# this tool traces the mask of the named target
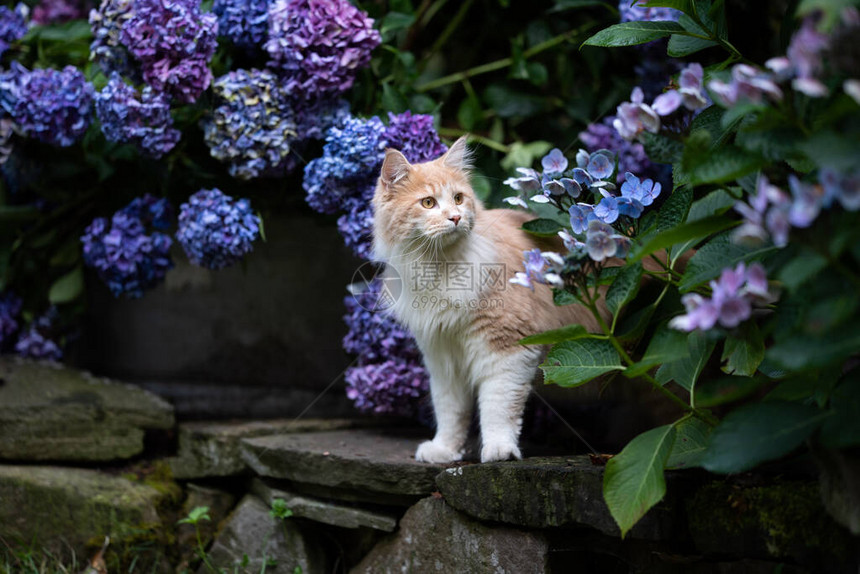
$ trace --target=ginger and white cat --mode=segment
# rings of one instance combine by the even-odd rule
[[[435,437],[419,445],[415,456],[418,461],[440,463],[461,460],[475,403],[479,411],[482,446],[481,462],[522,458],[518,444],[524,408],[545,349],[517,343],[524,336],[578,322],[590,330],[596,327],[589,311],[577,305],[555,307],[549,287],[537,284],[534,292],[508,282],[523,266],[523,253],[529,249],[559,250],[562,245],[536,239],[520,229],[533,215],[508,209],[485,209],[469,184],[470,160],[464,137],[460,139],[441,158],[422,164],[410,164],[399,151],[387,150],[374,196],[374,256],[387,264],[385,274],[401,276],[402,292],[392,307],[397,319],[411,331],[421,349],[430,378],[430,387],[437,425]]]

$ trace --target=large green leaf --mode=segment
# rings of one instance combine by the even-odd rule
[[[691,206],[693,198],[693,190],[687,186],[675,189],[665,202],[658,212],[657,227],[658,231],[665,231],[680,225],[685,219]]]
[[[680,11],[686,13],[691,11],[691,0],[638,0],[637,5],[645,7],[663,7],[672,8]]]
[[[736,225],[735,221],[727,217],[721,216],[715,216],[683,224],[661,233],[655,234],[648,238],[642,246],[632,250],[629,261],[635,262],[655,252],[673,245],[694,240],[701,240],[712,234]]]
[[[833,331],[822,337],[814,337],[804,333],[799,333],[785,340],[780,341],[772,346],[766,353],[768,359],[778,365],[792,371],[822,367],[845,359],[860,350],[860,325],[851,325]]]
[[[540,365],[544,373],[545,382],[567,387],[577,386],[585,383],[600,375],[616,370],[623,370],[618,353],[608,341],[592,339],[582,339],[562,342],[556,345],[550,350],[544,363]]]
[[[757,170],[765,164],[765,160],[759,155],[731,146],[726,146],[721,148],[704,150],[696,154],[685,155],[682,161],[683,169],[693,184],[717,183],[730,182],[744,175]]]
[[[719,45],[715,41],[707,39],[677,34],[673,34],[670,38],[667,49],[667,53],[670,57],[677,58],[684,57],[704,49]]]
[[[655,331],[651,338],[647,348],[640,361],[628,367],[624,372],[625,376],[638,376],[658,365],[669,363],[685,358],[688,354],[687,334],[669,327],[667,323],[662,323]]]
[[[56,280],[52,285],[49,291],[48,296],[49,302],[53,304],[60,304],[69,302],[77,298],[83,292],[84,284],[83,268],[79,265],[70,272]]]
[[[698,378],[708,361],[715,347],[715,342],[708,339],[707,335],[698,331],[694,331],[687,336],[687,356],[678,360],[663,364],[656,374],[656,378],[660,383],[665,384],[673,380],[688,391],[694,396],[694,386]]]
[[[543,332],[525,337],[518,342],[523,345],[538,344],[553,344],[565,341],[593,337],[582,325],[573,324],[557,329]]]
[[[605,298],[607,306],[613,315],[617,315],[623,306],[632,301],[638,292],[641,282],[643,270],[642,264],[637,262],[633,264],[623,267],[614,280],[607,291]]]
[[[745,398],[760,388],[764,384],[764,380],[741,376],[726,376],[713,379],[707,378],[696,385],[696,406],[702,408],[707,408],[729,403]]]
[[[701,460],[702,467],[710,471],[720,473],[735,473],[748,470],[763,462],[780,458],[795,449],[821,425],[829,413],[814,407],[794,402],[769,401],[744,406],[732,412],[714,429],[708,446]]]
[[[556,221],[549,219],[545,219],[541,218],[528,221],[523,224],[522,229],[533,235],[543,237],[549,237],[556,236],[558,232],[564,229],[562,225]]]
[[[602,30],[586,40],[583,44],[604,47],[617,47],[641,44],[677,33],[684,33],[683,28],[677,22],[667,21],[631,21],[614,25]]]
[[[727,363],[721,368],[725,373],[741,376],[749,376],[753,375],[764,358],[765,350],[764,340],[756,324],[749,320],[736,332],[727,336],[721,360]]]
[[[689,260],[684,274],[679,283],[680,292],[686,292],[719,275],[725,267],[734,267],[741,261],[754,261],[775,250],[774,246],[767,246],[752,248],[736,244],[731,239],[729,233],[723,233],[716,236],[707,243],[697,250],[696,254]]]
[[[677,421],[674,425],[677,433],[668,459],[665,466],[670,469],[692,468],[698,466],[707,446],[709,436],[712,430],[711,426],[697,417],[690,416]]]
[[[617,455],[608,461],[604,475],[603,492],[605,501],[612,516],[620,528],[622,537],[655,505],[664,497],[666,490],[664,469],[672,448],[676,433],[675,425],[665,425],[648,431],[636,437]]]

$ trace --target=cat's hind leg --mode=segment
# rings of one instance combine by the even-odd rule
[[[420,462],[443,463],[462,460],[473,409],[473,397],[470,385],[453,371],[452,364],[434,360],[425,354],[425,362],[430,375],[430,389],[437,427],[434,438],[419,445],[414,458]]]
[[[540,357],[540,351],[533,348],[524,348],[505,355],[489,357],[478,383],[478,403],[482,441],[481,462],[487,462],[522,458],[518,443],[526,403],[531,390],[531,386]]]

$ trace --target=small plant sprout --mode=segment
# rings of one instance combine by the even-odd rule
[[[284,520],[293,516],[293,511],[287,507],[286,501],[279,498],[277,498],[272,501],[271,506],[269,513],[272,517]]]

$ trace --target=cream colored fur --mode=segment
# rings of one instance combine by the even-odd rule
[[[538,246],[544,250],[559,250],[562,245],[538,240],[519,229],[532,216],[507,209],[485,210],[469,184],[469,159],[464,137],[459,139],[442,158],[423,164],[410,164],[401,153],[388,149],[374,196],[374,252],[377,259],[386,263],[386,274],[402,278],[403,291],[392,309],[398,320],[410,330],[422,351],[428,372],[437,426],[435,437],[419,446],[415,456],[420,461],[440,463],[461,460],[475,401],[479,411],[482,445],[481,462],[521,458],[518,442],[525,403],[545,349],[519,345],[518,340],[527,335],[577,322],[594,331],[596,326],[590,312],[578,306],[554,307],[549,287],[538,285],[534,292],[507,281],[522,269],[523,252]],[[480,281],[482,268],[502,269],[504,274],[498,281]],[[472,268],[472,284],[470,289],[451,289],[451,285],[461,286],[462,270]],[[440,272],[439,283],[428,281],[428,268]],[[421,204],[428,198],[434,199],[432,208]]]

